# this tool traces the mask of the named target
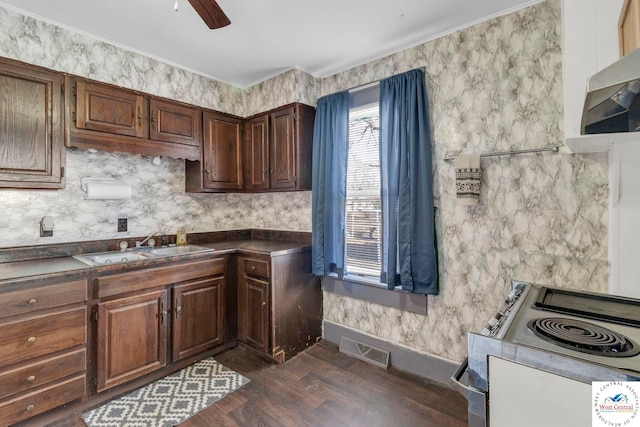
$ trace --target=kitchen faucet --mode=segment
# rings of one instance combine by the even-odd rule
[[[136,247],[140,247],[154,236],[160,232],[158,231],[154,231],[149,235],[142,241],[135,241]],[[148,246],[154,246],[155,242],[154,240],[154,244]]]

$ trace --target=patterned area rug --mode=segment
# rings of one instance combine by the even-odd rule
[[[249,382],[245,377],[220,364],[212,358],[208,358],[137,390],[131,393],[84,414],[82,418],[89,427],[168,427],[175,426],[231,392]]]

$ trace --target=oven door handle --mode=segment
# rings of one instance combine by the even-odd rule
[[[469,401],[481,396],[484,400],[485,393],[484,391],[474,387],[470,385],[465,385],[460,381],[462,377],[468,368],[468,356],[460,365],[451,377],[450,381],[452,386],[458,393],[462,395]]]

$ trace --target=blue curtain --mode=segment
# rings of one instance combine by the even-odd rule
[[[349,92],[346,91],[319,98],[316,112],[313,137],[312,192],[312,268],[313,274],[321,276],[330,273],[337,273],[341,279],[346,271],[345,217],[348,137]]]
[[[388,78],[380,82],[380,144],[382,211],[382,248],[383,256],[381,281],[391,289],[399,285],[405,290],[423,294],[438,294],[437,255],[435,241],[432,172],[431,144],[428,113],[428,106],[423,70],[413,70],[406,73]]]

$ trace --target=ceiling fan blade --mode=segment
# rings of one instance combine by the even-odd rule
[[[215,0],[189,0],[190,3],[210,29],[215,29],[224,27],[232,23],[222,10]]]

